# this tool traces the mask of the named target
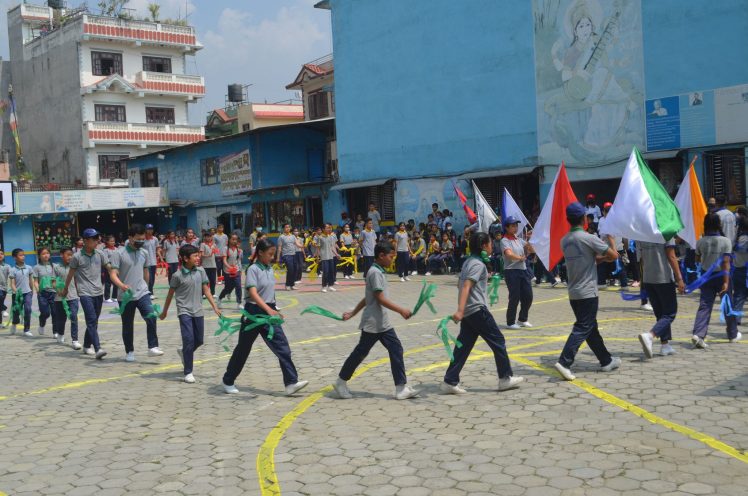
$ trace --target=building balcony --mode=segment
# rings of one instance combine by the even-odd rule
[[[205,89],[204,78],[200,76],[142,71],[135,75],[135,83],[138,88],[143,90],[147,93],[182,95],[187,95],[191,99],[205,96]]]
[[[134,43],[137,47],[143,44],[154,45],[182,47],[187,51],[195,51],[201,49],[202,45],[197,41],[196,33],[193,27],[135,20],[129,20],[112,17],[89,15],[83,15],[83,39],[112,40],[118,40]]]
[[[51,21],[52,17],[52,10],[48,7],[44,6],[40,6],[25,4],[20,4],[21,12],[21,18],[25,21],[43,21],[47,22]]]
[[[102,122],[86,122],[84,128],[84,147],[93,148],[98,145],[129,145],[144,148],[151,146],[171,146],[187,144],[205,140],[205,135],[203,126],[166,124],[156,124],[117,122],[106,121]]]

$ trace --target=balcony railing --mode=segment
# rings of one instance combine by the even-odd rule
[[[160,124],[129,123],[125,122],[87,122],[85,130],[87,139],[89,144],[106,143],[116,144],[155,145],[179,145],[197,142],[205,139],[204,128],[200,126],[188,125]]]
[[[25,4],[21,4],[21,16],[23,19],[40,20],[50,20],[51,16],[50,10],[48,7],[31,5]]]
[[[190,26],[171,25],[145,21],[129,20],[111,17],[88,15],[83,15],[83,35],[99,38],[129,40],[181,46],[188,46],[194,49],[203,48],[197,40],[194,28]]]
[[[199,76],[142,71],[137,73],[135,79],[136,83],[139,87],[152,92],[167,94],[188,94],[196,97],[205,95],[204,77]]]

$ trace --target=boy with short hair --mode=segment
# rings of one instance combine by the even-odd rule
[[[24,319],[24,336],[28,337],[32,337],[30,329],[32,306],[32,296],[33,294],[30,281],[32,272],[32,267],[25,265],[25,255],[23,249],[16,248],[12,251],[12,255],[15,261],[15,265],[10,268],[9,275],[12,297],[11,303],[12,309],[12,317],[11,334],[15,334],[17,326],[20,322],[20,316],[15,304],[16,299],[15,295],[17,291],[21,291],[22,295]]]
[[[360,341],[344,364],[333,387],[341,399],[351,399],[352,395],[347,385],[356,369],[366,357],[375,343],[381,342],[388,351],[394,380],[396,388],[394,397],[400,401],[418,395],[418,391],[411,388],[407,383],[402,346],[394,329],[390,324],[389,317],[386,308],[398,313],[406,320],[412,316],[412,312],[394,303],[388,298],[387,285],[384,268],[392,264],[395,257],[395,248],[390,243],[378,243],[375,248],[375,262],[366,276],[365,296],[352,311],[343,313],[343,320],[348,320],[364,309],[359,327],[361,331]]]
[[[57,279],[66,280],[70,269],[70,262],[73,256],[73,252],[71,248],[67,247],[60,250],[60,255],[63,262],[54,265],[54,270],[55,280],[54,285],[56,290],[55,303],[55,312],[53,318],[53,331],[57,336],[57,342],[64,345],[64,332],[65,326],[68,316],[65,311],[63,301],[67,301],[68,308],[69,312],[71,337],[72,341],[71,345],[74,350],[80,350],[81,346],[78,340],[78,323],[77,316],[79,304],[79,299],[75,282],[69,287],[67,295],[63,298],[62,293],[64,289],[64,285],[57,285]]]

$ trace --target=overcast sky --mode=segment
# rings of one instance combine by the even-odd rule
[[[205,46],[196,56],[188,59],[187,73],[204,75],[206,84],[206,98],[190,106],[191,122],[204,122],[205,113],[214,108],[223,107],[228,83],[253,84],[249,89],[250,100],[260,102],[275,102],[291,98],[295,95],[285,89],[285,85],[293,81],[302,64],[332,52],[330,11],[312,8],[316,0],[157,0],[161,7],[161,18],[176,18],[188,14],[189,22],[196,27],[199,41]],[[8,56],[6,10],[22,2],[18,0],[0,0],[0,6],[4,7],[0,19],[1,46],[0,55],[7,60]],[[131,0],[129,6],[135,9],[138,16],[147,15],[147,4],[154,0]],[[88,0],[91,11],[97,13],[96,0]],[[45,0],[34,0],[26,3],[45,5]],[[79,0],[68,0],[68,5],[73,6],[80,4]]]

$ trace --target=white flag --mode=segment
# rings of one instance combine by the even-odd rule
[[[493,222],[497,220],[497,216],[483,196],[474,181],[472,183],[474,190],[476,210],[476,214],[478,218],[478,231],[480,232],[489,233],[489,227]]]
[[[503,203],[503,222],[508,217],[513,217],[521,222],[520,230],[524,229],[525,227],[532,228],[528,220],[524,215],[521,209],[506,188],[504,188]]]

